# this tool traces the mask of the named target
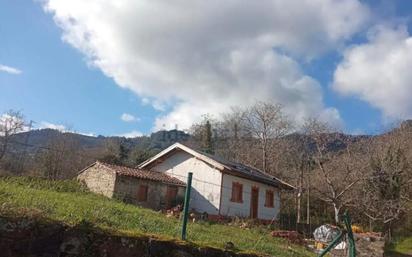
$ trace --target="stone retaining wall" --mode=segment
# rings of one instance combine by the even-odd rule
[[[36,257],[75,257],[73,256],[107,257],[174,257],[257,257],[257,255],[249,254],[237,254],[233,252],[212,248],[200,247],[193,245],[175,241],[165,240],[149,237],[130,237],[110,234],[92,227],[88,223],[81,224],[75,227],[69,227],[58,223],[50,222],[39,222],[33,219],[26,218],[20,219],[15,219],[0,217],[0,255],[3,257],[21,257],[25,256]]]

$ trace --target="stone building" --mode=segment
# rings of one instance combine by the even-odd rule
[[[112,198],[120,199],[126,202],[157,210],[170,208],[179,203],[183,202],[185,189],[185,183],[178,179],[170,176],[164,173],[149,171],[142,169],[137,169],[121,166],[108,164],[98,161],[79,172],[78,176],[78,180],[83,182],[91,191]]]

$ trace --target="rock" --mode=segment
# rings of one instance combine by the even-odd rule
[[[225,247],[224,245],[224,249],[229,250],[233,250],[235,247],[233,242],[226,242]]]
[[[64,256],[71,255],[79,255],[82,251],[82,243],[79,238],[69,238],[69,239],[63,242],[60,247],[60,252],[64,254]]]

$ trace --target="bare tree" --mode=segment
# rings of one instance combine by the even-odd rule
[[[216,139],[215,143],[216,147],[216,154],[218,154],[226,159],[238,162],[242,161],[243,163],[252,165],[255,163],[253,153],[254,152],[249,150],[255,147],[254,140],[251,138],[250,133],[245,130],[244,120],[245,110],[239,108],[233,107],[230,111],[222,115],[221,121],[215,124]]]
[[[2,160],[6,153],[8,149],[10,142],[12,136],[17,133],[22,131],[24,129],[25,125],[24,119],[23,115],[18,111],[10,110],[0,116],[0,161]]]
[[[405,142],[402,133],[396,132],[386,137],[379,145],[375,147],[375,152],[371,158],[370,168],[371,172],[367,179],[363,183],[363,195],[362,202],[364,213],[369,219],[382,225],[390,240],[392,226],[395,221],[399,220],[402,216],[410,211],[412,192],[412,167],[406,155],[406,147],[410,145]]]
[[[47,149],[42,151],[37,157],[39,167],[43,176],[53,180],[60,179],[70,178],[74,176],[77,171],[84,166],[84,161],[83,161],[86,157],[80,147],[78,142],[75,138],[75,134],[69,133],[59,133],[51,139],[47,146]]]
[[[317,194],[318,198],[332,206],[334,210],[334,220],[338,224],[340,214],[343,207],[354,201],[354,194],[351,194],[351,190],[364,178],[364,174],[367,167],[364,158],[365,154],[360,154],[367,149],[368,142],[363,142],[363,144],[356,144],[352,142],[344,136],[333,129],[328,124],[315,119],[310,119],[304,124],[304,133],[313,140],[313,152],[312,157],[316,167],[312,181],[317,185],[313,188]]]
[[[245,128],[251,135],[259,140],[261,150],[262,158],[262,170],[267,173],[268,163],[268,154],[269,148],[273,148],[272,144],[276,142],[276,140],[286,135],[291,129],[291,123],[283,112],[281,105],[269,103],[262,102],[258,102],[252,106],[245,111],[245,115],[243,116]]]

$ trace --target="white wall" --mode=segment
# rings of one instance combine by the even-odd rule
[[[187,181],[187,176],[188,172],[193,172],[192,189],[191,194],[190,209],[194,209],[199,212],[206,212],[215,215],[219,214],[220,195],[222,175],[220,171],[187,153],[182,151],[179,151],[174,154],[166,158],[162,163],[158,164],[151,168],[152,170],[160,172],[165,172],[169,175],[177,178],[185,182]]]
[[[257,182],[252,181],[227,174],[223,174],[223,182],[221,211],[220,215],[231,216],[250,217],[251,190],[253,186],[259,187],[258,216],[259,219],[271,220],[278,215],[280,209],[280,205],[279,190],[275,187],[270,186]],[[232,190],[232,182],[237,182],[243,184],[243,203],[230,202]],[[269,208],[264,206],[265,204],[266,190],[274,190],[274,208]]]

